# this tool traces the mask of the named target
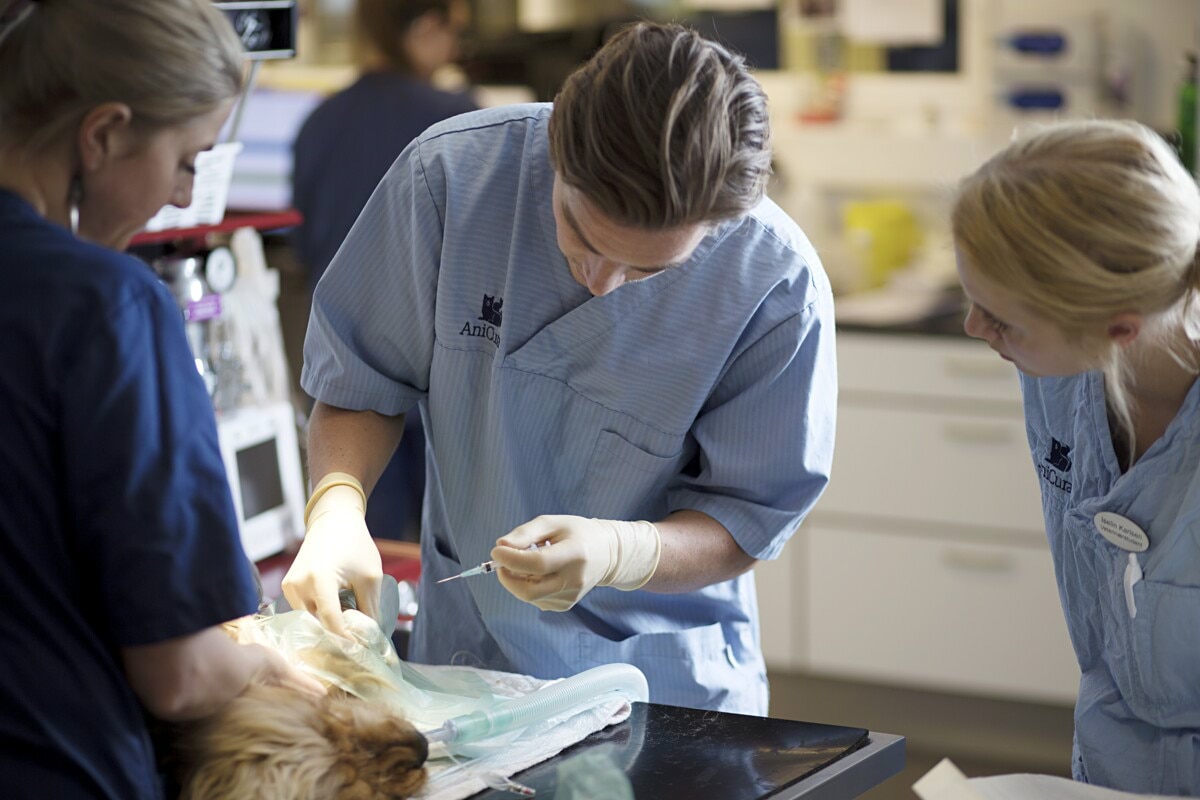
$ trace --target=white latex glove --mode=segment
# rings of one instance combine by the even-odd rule
[[[306,610],[314,615],[328,631],[350,639],[343,618],[338,592],[341,587],[348,587],[355,593],[357,609],[377,620],[382,576],[381,556],[368,531],[365,521],[365,494],[358,480],[346,473],[330,473],[323,478],[314,489],[305,512],[306,534],[296,558],[282,581],[283,592],[292,608]]]
[[[518,527],[498,540],[490,556],[501,568],[497,573],[500,583],[513,595],[544,610],[567,611],[595,586],[608,586],[625,591],[640,589],[655,573],[661,552],[661,539],[657,527],[646,521],[627,522],[560,515],[545,515]],[[527,549],[534,543],[549,543],[534,552]]]

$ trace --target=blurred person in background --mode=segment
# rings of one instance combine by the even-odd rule
[[[441,91],[430,84],[435,71],[458,58],[460,38],[470,16],[466,0],[357,0],[356,29],[363,56],[363,73],[353,85],[322,102],[304,124],[294,145],[293,204],[305,218],[295,237],[296,252],[308,276],[311,293],[385,173],[408,143],[436,122],[477,108],[468,94]],[[379,481],[367,518],[372,530],[378,537],[415,540],[419,532],[424,481],[424,436],[419,415],[410,415],[400,447]]]

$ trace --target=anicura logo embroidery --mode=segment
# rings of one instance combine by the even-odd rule
[[[484,295],[482,305],[481,315],[479,319],[497,327],[501,326],[502,322],[502,314],[501,309],[503,305],[503,299],[490,296]]]
[[[1036,464],[1038,471],[1043,480],[1061,491],[1070,494],[1073,487],[1071,482],[1064,475],[1071,470],[1073,463],[1069,456],[1073,446],[1067,445],[1052,437],[1050,451],[1044,462]]]
[[[487,339],[498,346],[500,342],[500,334],[498,329],[502,323],[502,313],[503,299],[499,297],[484,295],[482,303],[481,314],[477,319],[485,324],[465,323],[460,331],[460,335]]]
[[[1056,469],[1065,472],[1071,471],[1072,463],[1069,454],[1072,448],[1064,444],[1056,439],[1052,438],[1050,455],[1044,460]]]

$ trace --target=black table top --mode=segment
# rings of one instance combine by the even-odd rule
[[[537,797],[554,798],[558,766],[575,755],[597,747],[608,747],[613,759],[628,775],[636,797],[660,800],[719,798],[726,800],[757,800],[773,796],[779,789],[811,775],[867,744],[870,734],[864,729],[800,722],[634,702],[631,716],[624,722],[598,732],[560,754],[512,777],[537,791]],[[475,800],[498,800],[516,796],[510,793],[489,789],[474,796]]]

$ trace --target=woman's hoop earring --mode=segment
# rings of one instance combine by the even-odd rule
[[[80,178],[77,176],[72,179],[69,191],[68,203],[69,207],[69,212],[70,228],[73,235],[78,236],[80,216],[79,206],[82,200],[82,183]]]

